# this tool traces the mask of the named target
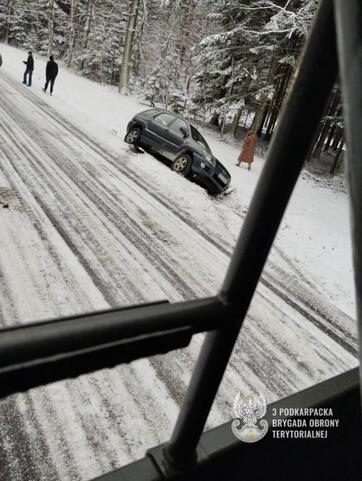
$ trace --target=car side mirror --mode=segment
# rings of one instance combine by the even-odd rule
[[[181,129],[179,129],[183,137],[183,138],[187,138],[188,137],[188,133],[186,128],[182,127],[179,128]]]

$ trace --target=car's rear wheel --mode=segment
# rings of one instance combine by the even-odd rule
[[[139,143],[141,135],[141,131],[138,127],[134,127],[126,134],[125,141],[126,143],[137,146]]]
[[[190,156],[187,154],[181,154],[174,160],[172,166],[172,170],[184,176],[188,175],[191,169],[192,164],[192,160]]]

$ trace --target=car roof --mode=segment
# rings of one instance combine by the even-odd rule
[[[181,115],[172,111],[166,109],[155,107],[151,109],[149,109],[146,111],[144,112],[149,112],[154,111],[158,113],[166,113],[172,115],[177,118],[179,118],[190,124],[190,122],[185,118]]]
[[[192,125],[191,121],[182,116],[182,115],[166,109],[158,107],[154,107],[141,112],[144,113],[148,112],[151,113],[152,111],[156,114],[164,113],[169,114],[173,116],[182,120],[188,124],[191,129],[191,127],[193,128],[202,135],[198,128],[193,123]]]

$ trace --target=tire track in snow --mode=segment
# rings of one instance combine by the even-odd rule
[[[74,472],[72,475],[72,479],[74,479]],[[61,422],[61,419],[59,419],[59,422]],[[89,433],[89,428],[88,431]],[[114,302],[114,299],[113,300]],[[99,391],[100,391],[100,390],[99,389]],[[93,394],[94,396],[94,393]],[[105,400],[105,399],[104,398],[104,400]],[[109,468],[108,467],[108,469],[109,469]]]
[[[83,133],[80,135],[78,135],[79,140],[84,143],[84,135]],[[283,297],[284,301],[289,302],[289,298],[287,295],[283,294]],[[208,238],[209,242],[216,244],[212,238]],[[90,143],[91,142],[93,144],[92,147],[95,147],[94,142],[90,139],[88,139]],[[221,249],[219,250],[224,250],[225,253],[227,251],[221,246],[217,246]],[[55,118],[54,117],[54,121],[57,123],[59,123],[59,119]],[[101,152],[105,154],[106,155],[108,155],[107,152],[103,151]],[[119,169],[119,162],[117,162],[117,166]],[[301,313],[303,314],[306,312],[302,310]],[[72,131],[74,132],[74,127],[72,127]],[[70,131],[69,125],[67,128]],[[296,307],[299,308],[298,304]],[[47,107],[46,110],[49,110]],[[55,116],[52,113],[53,117]],[[204,236],[205,237],[204,233],[202,233]],[[177,210],[176,213],[177,214],[178,214]],[[178,217],[180,217],[179,214]],[[194,227],[196,226],[191,226]]]
[[[150,362],[156,366],[158,367],[158,372],[159,372],[161,367],[159,362],[152,360]],[[161,373],[160,380],[162,377],[164,381],[165,380],[164,373],[164,371],[162,371]],[[190,293],[189,292],[185,293],[184,291],[183,296],[185,296]],[[48,214],[48,218],[49,216],[52,220],[52,216]],[[171,394],[175,394],[173,390],[169,390],[173,393]],[[178,396],[178,400],[180,401],[180,396]],[[9,133],[8,131],[8,135],[11,135],[10,131]],[[171,384],[175,385],[175,381]],[[26,152],[23,152],[24,155],[26,155]],[[38,203],[42,204],[43,203],[38,201]],[[43,209],[46,211],[47,213],[47,209]],[[33,167],[36,168],[35,164]],[[55,224],[54,220],[53,223],[54,224]],[[65,237],[64,233],[63,236],[64,237]],[[194,291],[189,291],[192,292]]]
[[[163,245],[151,238],[143,228],[141,223],[133,221],[121,204],[111,205],[105,186],[101,196],[96,193],[97,183],[86,173],[72,168],[71,164],[67,162],[65,158],[60,158],[58,166],[65,179],[69,175],[69,183],[67,188],[61,188],[64,193],[58,200],[60,204],[66,205],[62,215],[66,216],[67,211],[71,211],[73,202],[67,202],[67,194],[76,188],[83,193],[88,202],[89,210],[98,210],[103,214],[104,218],[109,217],[109,221],[118,229],[112,234],[120,233],[136,245],[137,253],[143,255],[147,261],[155,261],[159,271],[172,285],[176,285],[182,297],[187,298],[194,297],[195,293],[178,273],[174,270],[169,262],[165,262],[164,259],[170,259],[170,252],[165,250]],[[31,187],[33,196],[56,228],[71,247],[78,257],[82,259],[82,253],[77,244],[75,239],[71,237],[60,218],[59,213],[47,205],[46,196],[42,197],[36,189],[40,182],[51,184],[55,184],[52,180],[57,174],[50,171],[47,165],[51,158],[44,160],[42,165],[34,153],[26,151],[25,147],[15,140],[8,126],[4,122],[3,127],[9,138],[13,140],[20,152],[30,163],[32,171],[36,171],[38,175]],[[93,279],[111,305],[115,305],[115,300],[109,293],[105,291],[100,280],[94,278],[94,270],[83,260],[83,264],[93,275]],[[127,299],[133,298],[135,302],[145,301],[144,297],[139,294],[135,297],[137,286],[133,283],[127,294]],[[96,240],[93,233],[88,230],[87,239],[93,251]],[[103,249],[102,256],[106,257],[106,251],[99,243],[96,247],[97,254]],[[81,236],[87,228],[83,221],[82,229],[77,229],[77,235]],[[24,177],[20,167],[13,166],[20,177]],[[83,186],[83,181],[78,178],[87,178],[87,184]],[[23,182],[29,184],[29,173],[27,179],[23,178]],[[24,139],[24,144],[28,146],[30,139]],[[77,224],[81,222],[82,215],[77,218]],[[122,210],[122,218],[118,214],[118,210]],[[192,280],[192,272],[188,271],[188,275]],[[206,294],[204,290],[199,295]],[[107,229],[110,236],[112,231]],[[54,164],[59,161],[53,159]]]
[[[107,190],[107,186],[103,184],[102,196],[98,196],[95,192],[97,187],[101,184],[101,180],[96,184],[88,174],[88,184],[84,185],[83,179],[77,186],[88,198],[90,190],[93,197],[97,195],[97,208],[102,207],[104,216],[112,214],[111,219],[114,223],[117,218],[114,211],[110,213],[110,203],[106,204],[103,200],[110,196]],[[177,284],[183,286],[182,298],[194,296],[195,292],[188,288],[188,283],[184,282],[182,278],[179,277],[175,271],[172,271],[170,263],[166,266],[164,273],[166,273],[166,268],[171,271],[172,277],[172,282]],[[113,208],[123,210],[123,216],[127,216],[129,222],[127,226],[121,225],[117,225],[121,232],[127,233],[131,225],[135,223],[134,219],[128,216],[126,210],[122,207],[122,203],[118,202]],[[163,257],[169,257],[171,252],[162,252],[163,246],[159,243],[155,247],[153,254],[156,258],[159,265],[164,264]],[[72,165],[64,155],[61,159],[52,159],[58,165],[59,169],[63,169],[64,175],[69,175],[67,169],[72,170]],[[47,175],[44,174],[51,159],[44,163],[40,170],[39,161],[40,160],[34,157],[32,167],[38,170],[39,175],[42,176],[45,183],[47,179]],[[153,242],[148,233],[144,231],[144,235],[143,250],[145,255],[149,255],[149,248],[144,241]],[[133,235],[137,235],[137,231],[143,231],[142,222],[136,222],[136,229],[133,233]],[[73,169],[72,175],[70,177],[74,183],[74,181],[80,173],[79,171]],[[21,124],[23,120],[13,114],[14,120]],[[83,177],[87,176],[87,172],[83,169],[81,173]],[[23,155],[29,155],[24,147],[22,150]],[[11,112],[15,111],[9,103],[8,107]],[[8,135],[11,135],[10,129],[8,128]],[[53,177],[51,182],[55,183],[55,178]],[[188,276],[192,275],[192,272],[187,272]],[[92,182],[92,191],[90,188],[90,182]],[[156,253],[161,251],[162,255],[161,256]],[[47,150],[47,145],[45,145],[43,149]],[[29,139],[26,140],[25,144],[28,144]],[[197,295],[205,294],[204,290],[203,292]],[[40,130],[37,135],[41,136]],[[50,215],[49,208],[47,214]],[[145,223],[145,218],[143,218],[143,223]],[[36,199],[40,202],[41,202],[41,199]],[[130,199],[130,205],[133,200]],[[112,200],[115,201],[114,195]],[[218,255],[216,251],[214,255]],[[48,152],[50,157],[51,152]],[[54,219],[54,214],[52,216]]]
[[[71,402],[69,406],[75,419],[82,424],[82,431],[91,446],[82,445],[87,452],[96,457],[96,452],[103,448],[102,458],[95,461],[101,471],[115,467],[118,461],[112,452],[108,438],[100,437],[92,440],[92,427],[96,426],[74,405],[78,401],[83,407],[87,396],[105,406],[106,419],[100,426],[102,433],[111,426],[113,418],[111,413],[115,413],[121,407],[112,399],[116,391],[111,392],[114,385],[119,388],[122,401],[126,403],[126,413],[130,411],[134,412],[134,422],[140,422],[142,433],[149,428],[154,427],[157,416],[157,401],[162,399],[162,395],[154,397],[145,395],[156,377],[163,383],[173,399],[177,401],[174,405],[170,400],[166,410],[171,410],[175,415],[189,373],[183,372],[190,369],[195,359],[203,336],[197,336],[193,343],[192,349],[153,359],[125,368],[114,369],[109,373],[98,373],[89,379],[81,379],[83,391],[81,397],[74,393],[63,395],[70,396]],[[275,294],[264,286],[264,296],[268,296],[262,303],[273,310],[273,315],[283,318],[271,332],[268,318],[259,305],[252,306],[253,323],[246,321],[244,333],[238,344],[221,389],[222,396],[217,399],[213,419],[222,421],[225,414],[225,399],[232,399],[231,393],[242,384],[253,390],[256,386],[267,387],[276,395],[284,395],[295,387],[297,389],[308,381],[317,377],[316,368],[311,372],[311,365],[302,365],[299,359],[289,359],[293,352],[288,347],[288,343],[281,344],[279,352],[274,352],[272,347],[274,342],[280,338],[279,333],[286,329],[292,311],[298,325],[291,325],[298,333],[302,332],[303,319],[301,314],[292,309],[288,311],[278,305],[278,290]],[[103,196],[97,198],[97,204],[100,198],[103,210],[93,206],[85,187],[78,178],[75,193],[72,180],[78,171],[72,170],[72,174],[65,175],[69,162],[61,170],[59,166],[65,158],[61,155],[54,159],[49,153],[45,157],[43,151],[49,141],[44,137],[40,146],[33,142],[29,158],[24,155],[24,128],[36,133],[35,140],[39,133],[23,111],[20,116],[17,112],[14,120],[18,125],[12,134],[15,139],[15,151],[10,149],[9,154],[13,163],[19,163],[19,157],[27,159],[28,164],[18,164],[18,174],[23,176],[24,183],[23,187],[39,204],[42,200],[43,193],[49,201],[53,190],[54,203],[46,206],[54,218],[53,222],[61,223],[66,235],[71,235],[80,242],[82,229],[77,227],[69,214],[74,202],[79,206],[83,204],[82,213],[87,216],[87,222],[100,223],[109,235],[116,235],[120,227],[113,224],[119,205],[114,194],[106,192],[102,178],[98,178],[99,184],[103,184]],[[74,139],[72,133],[76,130],[73,126],[64,130],[68,140],[64,144],[69,151],[85,151],[113,175],[116,171],[120,174],[118,178],[128,189],[127,198],[131,199],[131,191],[135,193],[135,198],[148,200],[154,211],[172,217],[168,226],[177,226],[177,220],[189,224],[182,227],[197,245],[200,236],[206,246],[218,250],[218,257],[227,263],[228,257],[227,248],[220,246],[224,252],[215,244],[209,234],[201,231],[195,234],[192,230],[200,230],[197,226],[190,224],[188,217],[169,204],[160,194],[153,195],[151,184],[142,183],[138,178],[125,181],[134,175],[118,163],[115,156],[111,156],[104,150],[99,151],[97,144],[91,138],[89,144],[85,143],[82,138]],[[62,433],[60,437],[54,431],[59,424],[64,423],[64,410],[59,407],[47,412],[46,421],[37,406],[36,418],[44,423],[43,432],[59,447],[58,454],[63,448],[63,443],[67,448],[68,454],[61,456],[60,464],[52,464],[52,469],[62,480],[85,475],[85,468],[76,467],[72,452],[69,452],[72,441],[67,433]],[[324,356],[327,372],[342,368],[351,362],[351,357],[334,343],[327,345],[328,337],[311,325],[313,331],[308,338],[313,346],[322,341],[320,357]],[[142,448],[142,444],[136,445],[132,444],[132,435],[124,431],[133,427],[132,423],[126,422],[126,427],[119,428],[120,440],[125,440],[127,445],[125,456],[131,458]],[[153,431],[150,437],[153,443],[162,438],[170,425],[170,417],[165,414],[157,433]],[[83,241],[79,246],[74,239],[76,256],[82,255],[82,249],[87,246],[97,251],[102,247],[98,238],[97,244],[93,246]],[[48,129],[59,132],[58,122],[53,112],[53,121],[49,119],[49,114],[45,113],[44,117]],[[25,90],[22,94],[31,100],[30,108],[36,112],[38,107],[33,100],[39,102],[38,98]],[[117,289],[110,289],[109,301],[113,302],[117,299]],[[63,465],[68,456],[73,459],[71,469],[67,470]],[[19,110],[19,106],[8,101],[8,112]],[[54,395],[48,393],[46,399],[51,405],[55,402]],[[142,396],[135,386],[145,382],[145,389],[141,390]],[[201,280],[200,288],[204,291],[208,278]],[[87,182],[94,190],[96,185],[88,175]],[[48,179],[49,184],[37,192],[40,183],[46,183]],[[146,224],[150,219],[142,215],[142,208],[139,213]],[[148,231],[143,231],[138,234],[144,240]],[[78,172],[81,178],[86,174],[81,168]],[[162,229],[157,229],[156,234],[162,238]],[[162,389],[158,381],[152,388]],[[147,399],[152,408],[144,404],[143,399]],[[72,384],[66,383],[68,394]],[[47,481],[53,478],[54,474],[50,472]],[[127,289],[127,296],[135,296]],[[93,275],[94,267],[88,266]],[[272,298],[276,302],[274,307],[271,303]],[[8,139],[3,138],[3,143],[8,143]],[[152,236],[152,227],[147,234]],[[131,382],[135,377],[138,382]],[[57,395],[63,397],[62,391]],[[61,171],[61,179],[57,178]],[[270,372],[270,366],[275,370]],[[57,213],[56,208],[62,209]],[[257,303],[261,303],[260,296]],[[334,353],[334,347],[338,347]],[[108,210],[110,204],[112,209]]]
[[[2,430],[0,441],[0,481],[8,481],[14,479],[21,479],[24,475],[28,479],[32,479],[36,480],[41,479],[42,471],[52,475],[53,470],[47,461],[49,457],[46,444],[42,442],[42,449],[44,453],[44,464],[47,468],[41,466],[34,457],[34,451],[32,447],[30,438],[24,428],[24,413],[20,413],[17,405],[11,398],[3,401],[0,405],[0,418]],[[12,460],[11,465],[3,463],[8,457]],[[44,441],[40,435],[39,440]],[[11,430],[11,435],[6,432]]]
[[[160,364],[157,370],[159,371],[157,372],[165,372],[164,367],[162,370]],[[306,311],[299,309],[301,314],[305,316],[306,312]],[[170,387],[176,383],[168,383]],[[274,286],[269,286],[269,289],[274,290],[273,287]],[[336,336],[335,339],[336,340],[338,341],[338,339]],[[277,295],[279,295],[279,292],[276,292]],[[164,378],[164,374],[162,377]],[[174,389],[173,392],[174,393],[175,393]],[[297,305],[296,307],[298,307]],[[290,302],[289,303],[290,305]]]
[[[356,357],[358,356],[357,343],[357,336],[351,335],[351,331],[343,328],[343,324],[348,322],[349,326],[355,322],[342,312],[325,302],[321,305],[320,298],[316,297],[310,289],[302,288],[300,280],[296,283],[294,279],[269,260],[260,282],[277,293],[284,302],[289,303],[292,308],[297,310],[309,320],[334,339],[339,341],[341,345]],[[72,125],[63,116],[54,113],[45,102],[40,101],[38,108],[53,120],[55,124],[59,124],[70,133],[74,134],[79,141],[86,144],[105,158],[116,168],[131,179],[135,184],[160,203],[164,207],[189,226],[213,246],[229,258],[234,248],[230,245],[224,245],[205,231],[195,222],[170,204],[168,199],[164,199],[161,194],[154,192],[152,185],[145,180],[138,177],[136,172],[122,166],[117,158],[82,131]],[[272,275],[272,270],[277,270],[281,276]],[[32,92],[27,91],[30,100],[30,96],[38,99]],[[288,288],[288,283],[293,284],[295,289]],[[307,285],[311,284],[308,280],[304,279]],[[284,254],[282,259],[287,260]]]
[[[50,417],[55,420],[56,418],[57,420],[56,424],[61,423],[61,419],[54,415],[52,415],[49,413],[48,417]],[[61,438],[61,441],[57,441],[59,442],[57,443],[61,442],[62,445],[64,441],[64,438]],[[76,477],[76,475],[73,471],[72,474],[72,478],[73,480],[75,475]],[[26,169],[26,170],[29,175],[29,169]],[[17,157],[18,157],[18,154],[14,156]],[[11,132],[8,132],[8,134],[11,134]],[[19,172],[18,172],[19,174],[21,173]],[[24,155],[24,152],[23,153]]]

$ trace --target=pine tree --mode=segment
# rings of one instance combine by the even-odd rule
[[[192,56],[192,50],[206,32],[207,20],[204,10],[207,3],[203,0],[188,0],[183,2],[179,1],[173,2],[161,2],[149,1],[148,6],[148,18],[144,30],[141,47],[142,57],[144,61],[144,68],[142,76],[144,80],[141,84],[146,99],[153,103],[160,103],[165,107],[180,111],[184,111],[189,101],[191,81],[195,72]]]
[[[221,117],[232,123],[231,132],[236,134],[243,111],[254,112],[253,120],[248,126],[261,134],[265,125],[273,129],[276,121],[275,112],[278,115],[300,53],[300,37],[304,36],[308,29],[316,7],[316,2],[303,0],[290,1],[248,0],[227,0],[218,2],[211,16],[213,32],[199,43],[196,60],[200,66],[197,76],[197,86],[193,95],[193,102],[215,119]]]

